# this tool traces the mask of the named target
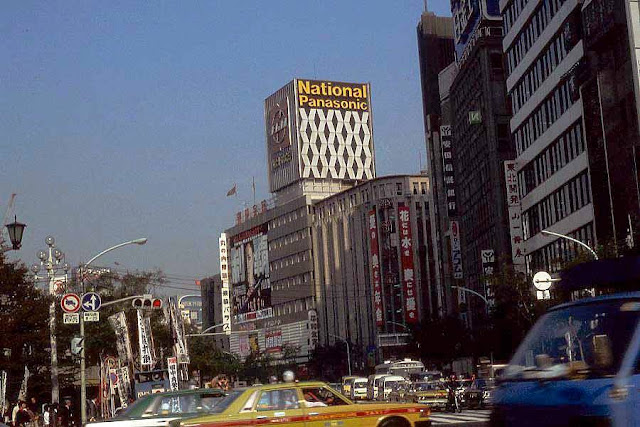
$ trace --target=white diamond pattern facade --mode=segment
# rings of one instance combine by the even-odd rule
[[[355,180],[372,179],[374,175],[373,152],[371,134],[371,117],[369,112],[314,109],[301,109],[300,110],[299,134],[301,139],[301,149],[300,154],[302,161],[301,167],[303,178],[315,178],[350,179]]]

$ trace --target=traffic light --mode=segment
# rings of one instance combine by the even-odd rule
[[[71,353],[76,356],[81,354],[82,348],[82,344],[83,338],[77,337],[75,337],[71,339]]]
[[[135,298],[132,302],[132,306],[136,309],[161,309],[163,305],[162,299],[158,298],[153,298],[150,296],[145,296],[141,298]]]

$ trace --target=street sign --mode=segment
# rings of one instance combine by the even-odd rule
[[[83,314],[85,323],[86,322],[99,322],[100,317],[99,315],[100,313],[96,311],[92,311],[88,312],[84,312]]]
[[[68,293],[63,296],[61,300],[61,306],[64,312],[69,313],[75,313],[79,311],[80,307],[80,299],[78,295],[74,293]]]
[[[79,324],[80,320],[79,313],[64,313],[63,316],[63,323],[66,324]]]
[[[114,356],[107,356],[104,361],[104,362],[109,368],[113,368],[112,369],[117,367],[117,362]]]
[[[101,306],[101,299],[100,295],[94,292],[89,292],[82,295],[82,307],[85,312],[94,312],[98,311]]]

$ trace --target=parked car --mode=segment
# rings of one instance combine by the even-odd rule
[[[491,393],[495,385],[495,381],[492,379],[475,379],[472,383],[464,392],[464,403],[467,408],[483,408],[491,403]]]
[[[425,405],[384,403],[356,404],[338,392],[321,382],[288,382],[235,390],[230,393],[223,410],[211,415],[201,416],[179,422],[174,422],[172,427],[211,427],[220,426],[277,424],[281,426],[310,426],[339,425],[347,427],[354,426],[386,426],[427,427],[431,425],[429,418],[430,410]]]
[[[217,406],[224,403],[228,393],[222,390],[202,388],[204,389],[187,390],[159,393],[143,396],[130,405],[115,417],[107,420],[87,423],[86,425],[92,427],[110,427],[127,426],[134,427],[169,426],[171,421],[179,420],[201,414],[217,411]]]

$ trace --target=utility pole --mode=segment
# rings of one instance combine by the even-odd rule
[[[56,307],[57,301],[56,296],[61,289],[57,289],[59,281],[66,284],[67,280],[67,273],[69,269],[69,265],[65,263],[60,267],[60,263],[64,258],[64,254],[59,249],[55,248],[55,239],[51,236],[47,236],[45,242],[48,247],[48,253],[41,249],[36,255],[40,260],[40,265],[34,264],[31,268],[37,280],[40,277],[36,276],[42,265],[45,267],[49,281],[49,291],[53,298],[50,307],[49,313],[50,317],[49,321],[51,356],[51,399],[52,403],[59,403],[58,359],[57,354],[56,323]],[[64,276],[56,276],[56,272],[64,270]]]

